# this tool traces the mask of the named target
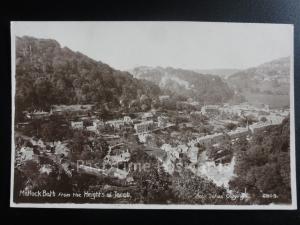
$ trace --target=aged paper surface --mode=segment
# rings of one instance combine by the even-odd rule
[[[11,207],[105,208],[188,209],[296,209],[294,102],[293,45],[293,25],[279,24],[217,23],[199,22],[12,22],[11,27],[13,93]]]

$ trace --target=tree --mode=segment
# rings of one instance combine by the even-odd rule
[[[225,124],[225,126],[229,131],[230,129],[230,131],[235,129],[237,126],[236,124],[232,123],[229,123]]]
[[[55,102],[53,98],[53,90],[52,83],[46,79],[40,78],[34,82],[34,86],[35,94],[34,98],[32,99],[36,106],[39,107],[46,109],[49,109],[50,105]]]
[[[47,141],[53,141],[54,143],[55,139],[56,133],[55,125],[51,122],[47,122],[49,123],[45,123],[41,125],[41,130],[40,134],[42,138],[43,139]]]
[[[265,122],[267,121],[267,118],[265,117],[261,117],[260,121]]]
[[[274,127],[267,133],[264,133],[264,135],[258,134],[254,136],[249,144],[243,141],[245,143],[238,143],[242,150],[240,151],[236,151],[236,159],[235,172],[237,175],[230,183],[230,188],[238,191],[242,191],[246,188],[248,193],[250,193],[252,202],[262,203],[267,204],[271,202],[287,203],[291,201],[290,176],[289,149],[289,120],[284,120],[280,126]],[[261,193],[268,193],[275,194],[279,196],[277,199],[264,199],[261,197]]]
[[[134,197],[135,201],[146,204],[164,204],[169,203],[169,201],[173,199],[172,193],[170,188],[171,182],[170,175],[165,172],[160,164],[153,162],[150,166],[148,170],[139,170],[133,171],[132,175],[137,185],[137,188]]]
[[[189,170],[184,168],[180,173],[175,173],[172,182],[172,190],[175,197],[177,203],[194,204],[221,204],[223,200],[219,200],[218,198],[209,198],[209,196],[214,195],[219,195],[226,196],[226,190],[221,187],[217,187],[213,182],[208,180],[205,178],[198,176],[194,174]]]
[[[29,111],[36,109],[48,110],[52,104],[81,104],[98,102],[102,106],[105,104],[110,104],[110,108],[116,109],[123,108],[127,108],[129,102],[138,100],[138,104],[129,110],[134,112],[140,109],[140,105],[147,105],[147,111],[151,105],[151,99],[158,96],[161,91],[159,87],[151,82],[137,79],[127,72],[118,71],[103,63],[95,61],[80,53],[74,52],[67,48],[62,48],[53,40],[42,40],[29,37],[17,38],[16,45],[16,53],[17,57],[16,68],[16,121],[22,120],[22,111],[28,110]],[[141,104],[139,102],[141,96],[147,96],[142,99]],[[123,98],[123,104],[120,104],[120,98]],[[33,49],[30,52],[25,49]]]

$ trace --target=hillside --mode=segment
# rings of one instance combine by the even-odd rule
[[[193,98],[198,101],[202,103],[210,104],[226,102],[233,96],[233,92],[228,86],[220,77],[212,75],[204,75],[190,70],[176,69],[169,67],[165,68],[159,67],[137,67],[130,72],[137,78],[141,79],[145,79],[153,82],[158,85],[162,90],[166,90],[180,95]]]
[[[235,69],[208,69],[204,70],[200,69],[198,69],[194,71],[202,74],[209,74],[218,76],[223,78],[226,79],[230,76],[240,71],[241,70]]]
[[[290,58],[286,57],[271,61],[258,66],[241,71],[232,75],[228,77],[227,81],[230,86],[236,91],[244,96],[249,102],[254,103],[262,103],[271,105],[271,107],[283,107],[289,105],[289,98],[290,66]]]
[[[160,92],[159,87],[148,81],[144,81],[136,79],[129,73],[113,69],[108,65],[94,60],[78,52],[74,52],[66,47],[62,48],[58,42],[54,40],[44,39],[38,39],[31,37],[23,36],[25,37],[17,37],[16,42],[16,104],[17,112],[24,110],[32,110],[39,109],[48,110],[52,104],[77,104],[98,103],[98,105],[106,104],[110,108],[127,107],[129,104],[142,96],[151,98],[155,98]]]
[[[247,191],[257,203],[261,202],[270,203],[274,202],[287,203],[291,202],[290,187],[291,189],[290,182],[290,118],[288,117],[282,121],[282,124],[269,128],[266,132],[255,134],[249,143],[242,141],[240,142],[244,147],[236,149],[236,157],[235,172],[237,176],[232,180],[230,182],[230,186],[233,190],[244,191],[247,187]],[[276,193],[279,197],[275,199],[261,199],[261,193]]]

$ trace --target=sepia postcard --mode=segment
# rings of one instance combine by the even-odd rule
[[[12,95],[12,147],[11,176],[11,207],[60,208],[165,209],[282,209],[289,210],[297,208],[296,194],[294,100],[294,44],[293,24],[276,24],[205,22],[11,22]]]

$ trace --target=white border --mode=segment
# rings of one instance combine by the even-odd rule
[[[11,68],[12,74],[11,78],[12,88],[12,130],[11,137],[12,146],[11,153],[11,176],[10,199],[10,207],[21,208],[65,208],[88,209],[165,209],[188,210],[206,209],[227,210],[297,210],[296,175],[296,164],[295,159],[296,155],[295,148],[295,122],[294,99],[294,26],[291,24],[283,24],[291,28],[291,39],[292,47],[290,69],[290,161],[291,175],[290,173],[291,187],[292,203],[288,205],[281,204],[263,205],[187,205],[178,205],[140,204],[100,204],[86,203],[82,204],[74,203],[15,203],[13,200],[14,174],[15,144],[14,131],[15,109],[15,91],[16,87],[15,80],[15,57],[16,53],[15,40],[15,32],[14,23],[18,22],[11,22]],[[203,23],[224,23],[222,22],[200,22]],[[173,23],[184,22],[182,21],[178,21]],[[268,23],[259,23],[263,25]],[[78,21],[69,21],[72,22],[80,22]],[[51,21],[43,21],[47,23]]]

